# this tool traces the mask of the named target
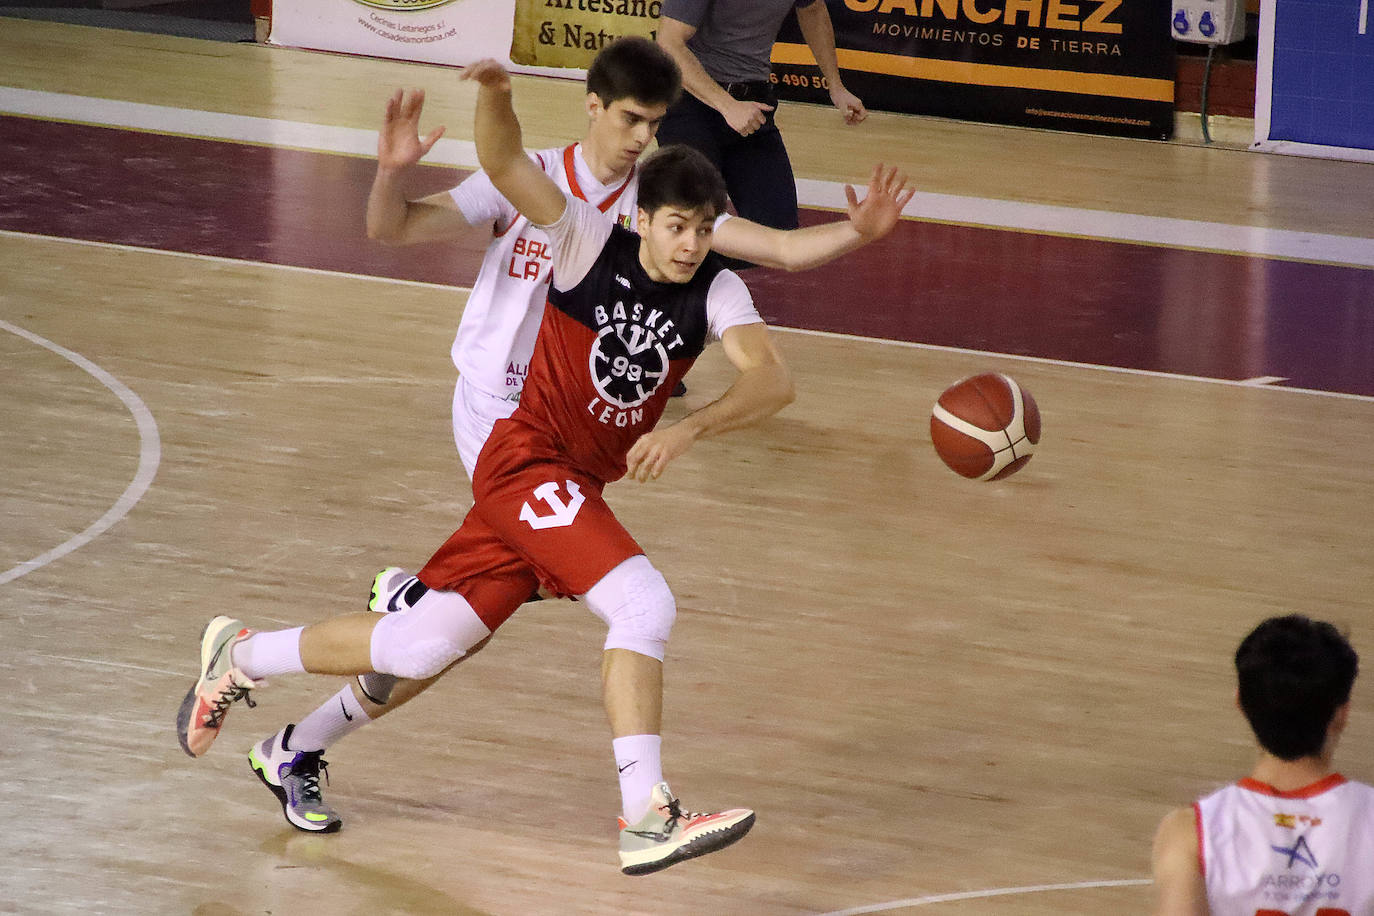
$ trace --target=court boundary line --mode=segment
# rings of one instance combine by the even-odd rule
[[[1187,250],[1359,268],[1374,268],[1374,239],[1026,202],[918,191],[902,211],[905,217],[930,222]],[[377,130],[317,124],[0,86],[0,113],[60,122],[129,129],[169,135],[374,158]],[[798,200],[805,206],[844,211],[846,207],[843,182],[797,179]],[[430,152],[427,164],[474,169],[478,167],[474,142],[443,137]]]
[[[91,542],[127,515],[150,488],[160,463],[161,449],[156,421],[144,402],[127,386],[110,373],[85,357],[34,333],[0,319],[0,328],[52,352],[72,363],[99,381],[121,401],[133,416],[140,438],[139,460],[134,477],[113,505],[98,519],[81,532],[54,548],[32,559],[23,562],[0,574],[1,586],[58,560]]]
[[[1181,381],[1213,384],[1256,390],[1278,391],[1374,403],[1374,396],[1274,384],[1256,384],[1253,379],[1236,380],[1134,368],[966,348],[771,324],[769,328],[776,331],[882,345],[967,355]],[[60,243],[205,260],[221,263],[297,271],[313,274],[428,288],[437,290],[470,293],[472,288],[381,276],[201,254],[7,230],[0,230],[0,238],[11,236]]]
[[[1016,361],[1191,382],[1199,382],[1255,390],[1280,391],[1323,397],[1346,399],[1374,403],[1374,396],[1274,384],[1257,384],[1251,379],[1237,380],[1081,362],[1045,357],[1006,353],[883,338],[877,338],[836,332],[771,325],[770,330],[862,342],[873,342],[908,348],[1012,360]]]
[[[1114,879],[1116,880],[1093,881],[997,888],[930,895],[827,912],[819,916],[852,916],[925,906],[938,903],[1045,892],[1101,888],[1141,886],[1152,884],[1151,879]]]
[[[11,237],[71,244],[138,253],[151,253],[183,258],[201,260],[228,265],[247,265],[269,267],[316,275],[380,281],[401,285],[443,291],[458,291],[471,292],[472,287],[359,273],[257,260],[118,243],[12,230],[0,229],[0,238]]]

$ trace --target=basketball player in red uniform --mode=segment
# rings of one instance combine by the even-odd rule
[[[459,374],[452,403],[453,436],[465,471],[471,480],[479,453],[496,422],[511,415],[520,399],[547,297],[551,272],[550,243],[546,233],[503,196],[484,172],[476,172],[448,191],[410,201],[404,193],[405,177],[440,138],[443,127],[420,136],[423,92],[397,92],[388,103],[379,139],[377,171],[368,201],[368,236],[393,244],[472,238],[474,231],[486,232],[488,241],[481,268],[467,301],[450,351]],[[534,159],[564,192],[592,204],[625,227],[636,229],[640,156],[653,140],[660,119],[682,88],[678,67],[664,50],[646,38],[627,37],[608,44],[594,59],[586,77],[588,126],[580,143],[534,152]],[[340,815],[324,800],[319,779],[325,748],[404,703],[432,684],[371,674],[339,690],[305,716],[254,743],[247,755],[251,768],[276,797],[288,822],[306,832],[335,832],[343,825]],[[790,270],[815,267],[888,233],[912,194],[895,169],[876,169],[862,201],[849,188],[847,218],[785,232],[722,214],[715,224],[712,248],[733,257]],[[380,611],[399,609],[418,580],[408,571],[391,567],[376,576],[369,608]]]
[[[1374,787],[1348,780],[1333,769],[1333,752],[1345,727],[1359,659],[1350,644],[1332,625],[1296,615],[1266,620],[1247,636],[1236,652],[1239,704],[1263,750],[1252,774],[1164,817],[1155,839],[1153,861],[1158,916],[1374,916]]]
[[[208,751],[231,705],[268,676],[293,672],[345,675],[374,671],[415,679],[430,678],[486,641],[538,585],[555,594],[575,596],[609,625],[603,656],[603,691],[621,783],[620,862],[625,874],[645,874],[732,843],[751,829],[755,814],[744,807],[700,815],[684,810],[662,777],[659,734],[662,704],[662,661],[676,606],[666,582],[610,510],[601,495],[605,484],[626,475],[640,481],[654,480],[696,441],[767,418],[793,399],[791,378],[741,280],[710,254],[712,229],[726,202],[723,180],[703,156],[682,146],[661,150],[642,165],[637,235],[612,223],[597,208],[563,192],[524,152],[506,71],[494,61],[482,61],[463,73],[479,84],[475,133],[480,162],[497,188],[535,224],[545,228],[553,247],[554,275],[523,398],[512,417],[497,422],[476,463],[473,510],[417,576],[422,587],[398,613],[349,615],[304,628],[255,633],[228,617],[215,617],[202,635],[200,674],[177,714],[182,748],[195,757]],[[656,429],[670,392],[711,338],[718,338],[739,375],[724,395],[676,423]]]

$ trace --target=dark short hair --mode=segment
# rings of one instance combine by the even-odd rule
[[[705,209],[712,218],[724,212],[728,204],[728,197],[724,181],[716,167],[698,150],[678,143],[662,147],[641,162],[637,205],[651,215],[663,206],[672,206],[687,210]]]
[[[629,36],[610,42],[596,55],[588,70],[586,81],[587,92],[596,94],[606,108],[620,99],[629,98],[644,104],[672,104],[679,97],[682,87],[681,71],[673,58],[657,44],[648,38]]]
[[[1348,702],[1358,669],[1358,656],[1351,644],[1333,625],[1296,614],[1265,620],[1242,641],[1235,654],[1241,708],[1263,748],[1278,758],[1290,761],[1321,753],[1329,725],[1338,708]]]

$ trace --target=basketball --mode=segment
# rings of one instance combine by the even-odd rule
[[[1041,422],[1038,408],[1030,393],[1009,376],[998,373],[984,373],[961,380],[945,390],[935,403],[930,422],[931,439],[936,452],[948,467],[966,478],[988,481],[1002,479],[1021,469],[1029,460],[1040,438]]]

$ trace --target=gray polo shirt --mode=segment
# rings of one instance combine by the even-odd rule
[[[819,0],[663,0],[660,17],[673,19],[698,29],[687,45],[709,75],[719,83],[768,80],[770,72],[771,49],[789,9],[809,6]]]

